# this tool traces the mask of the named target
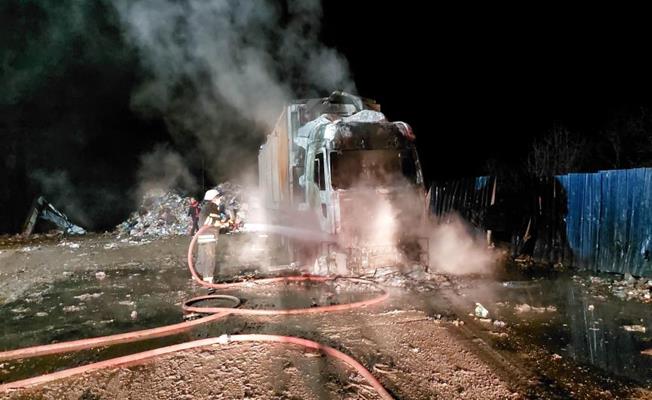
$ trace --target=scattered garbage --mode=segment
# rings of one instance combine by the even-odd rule
[[[19,249],[19,251],[24,252],[29,252],[40,249],[42,247],[37,245],[38,246],[26,246]]]
[[[528,305],[528,304],[523,303],[525,304],[516,305],[514,308],[517,313],[525,313],[532,312],[539,313],[552,312],[556,312],[557,308],[556,307],[552,305],[548,306],[537,307]]]
[[[133,320],[137,319],[138,315],[137,310],[136,312],[135,310],[131,312],[130,316],[132,320]]]
[[[494,320],[493,323],[494,326],[498,328],[502,328],[506,327],[507,324],[503,321],[498,320]]]
[[[72,249],[76,249],[80,248],[80,244],[78,243],[69,242],[65,241],[62,241],[62,242],[58,244],[58,246],[63,247],[67,247]]]
[[[479,303],[475,303],[476,307],[474,312],[476,317],[483,318],[487,318],[489,314],[489,312],[483,305]]]
[[[192,220],[189,213],[190,197],[184,197],[174,192],[153,191],[146,194],[137,210],[131,214],[129,218],[116,227],[117,236],[127,236],[136,238],[151,237],[162,237],[176,235],[186,235],[190,233],[192,225]],[[241,186],[226,181],[215,188],[222,200],[221,204],[224,206],[223,219],[227,222],[224,227],[227,233],[243,229],[247,204],[241,202]]]
[[[645,333],[646,331],[646,327],[641,325],[624,325],[623,328],[625,331],[632,332],[636,332]]]
[[[554,353],[553,355],[552,353],[552,357],[551,355],[552,360],[558,360],[562,359],[562,356],[558,354]]]
[[[595,307],[593,304],[590,304],[587,309],[589,310],[587,311],[594,311]]]
[[[536,281],[529,280],[527,281],[506,281],[502,282],[502,286],[506,288],[517,289],[522,289],[531,288],[540,285],[540,282]]]
[[[95,276],[97,280],[102,280],[106,278],[106,273],[102,271],[98,271],[100,272],[96,272]]]
[[[102,292],[99,292],[95,293],[91,293],[93,294],[87,293],[85,293],[81,295],[75,296],[73,297],[76,299],[80,301],[87,301],[87,300],[96,298],[100,297],[103,293]]]
[[[621,275],[594,276],[584,277],[576,275],[572,278],[581,285],[587,288],[590,293],[597,297],[603,298],[606,295],[610,294],[622,300],[627,301],[635,300],[644,303],[648,303],[652,302],[652,279],[644,277],[637,278],[628,273]]]
[[[488,333],[493,336],[500,338],[507,338],[509,335],[505,332],[499,332],[489,331]]]

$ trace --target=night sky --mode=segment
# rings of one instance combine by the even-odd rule
[[[605,14],[597,15],[565,9],[529,10],[519,17],[504,9],[427,10],[410,7],[362,7],[354,12],[342,13],[327,3],[326,14],[342,20],[337,27],[326,23],[326,40],[336,46],[349,58],[360,93],[377,99],[390,119],[404,120],[412,125],[417,135],[427,175],[432,179],[481,173],[487,159],[494,158],[503,163],[518,166],[534,138],[544,135],[556,122],[587,138],[592,138],[615,116],[652,102],[652,26],[627,15],[619,16],[615,10],[604,10]]]
[[[360,95],[376,99],[390,120],[402,120],[413,126],[427,180],[483,174],[490,158],[509,168],[520,168],[533,140],[542,136],[557,123],[580,135],[593,141],[615,116],[652,104],[652,26],[632,18],[637,13],[621,14],[603,9],[600,15],[563,9],[547,10],[475,9],[470,5],[458,10],[437,8],[428,3],[350,2],[325,1],[321,41],[346,57]],[[200,176],[200,164],[185,147],[188,143],[172,141],[162,118],[134,112],[130,104],[132,91],[144,75],[137,53],[115,26],[115,17],[103,1],[92,7],[93,24],[63,32],[71,38],[60,43],[43,35],[42,26],[53,15],[67,18],[65,2],[47,2],[56,10],[47,14],[37,2],[6,1],[0,8],[0,52],[3,62],[2,81],[14,83],[0,95],[0,152],[5,164],[0,186],[0,232],[17,232],[34,196],[44,190],[34,179],[34,170],[65,172],[49,191],[61,192],[68,182],[75,182],[74,193],[63,193],[60,199],[74,199],[65,204],[57,204],[56,192],[51,201],[68,213],[80,215],[94,229],[109,229],[121,221],[134,206],[129,193],[135,182],[140,156],[158,142],[180,147],[192,172]],[[605,168],[597,159],[587,161],[586,168]],[[36,79],[16,80],[23,73]]]

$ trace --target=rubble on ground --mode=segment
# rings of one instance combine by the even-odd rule
[[[623,328],[625,331],[632,332],[636,332],[645,333],[646,331],[646,327],[642,325],[624,325]]]
[[[144,196],[143,200],[137,211],[133,212],[128,219],[117,226],[116,229],[118,236],[145,237],[157,237],[188,234],[190,230],[192,221],[188,213],[189,198],[184,197],[172,192],[160,193],[162,192],[151,192]]]
[[[391,267],[381,267],[377,268],[372,272],[362,275],[363,278],[370,279],[390,287],[406,288],[420,292],[425,292],[444,288],[448,288],[452,286],[451,277],[437,272],[426,272],[422,266],[414,266],[413,268],[404,271]]]
[[[476,317],[483,318],[487,318],[489,314],[489,312],[483,305],[479,303],[475,303],[476,306],[474,312]]]
[[[144,196],[141,204],[136,211],[131,214],[128,219],[117,226],[116,231],[119,237],[128,236],[133,238],[158,237],[189,234],[192,226],[192,221],[189,212],[190,197],[185,197],[173,192],[152,191]],[[244,220],[244,211],[247,205],[240,202],[241,192],[240,186],[226,181],[215,188],[220,194],[225,212],[225,218],[229,220],[229,224],[224,228],[228,232],[239,231],[242,227]]]
[[[0,247],[14,247],[27,244],[38,244],[55,243],[65,236],[62,231],[53,230],[46,233],[36,233],[29,236],[24,236],[20,234],[11,235],[7,234],[0,235]]]
[[[629,301],[633,300],[648,303],[652,302],[652,279],[644,277],[637,278],[627,273],[623,275],[593,276],[582,276],[576,275],[572,277],[577,283],[587,288],[589,292],[599,297],[610,295],[614,296],[622,300]]]
[[[520,304],[514,306],[515,313],[527,313],[531,312],[535,313],[539,313],[539,314],[547,312],[556,312],[557,310],[556,306],[552,305],[539,307],[532,306],[526,303]]]

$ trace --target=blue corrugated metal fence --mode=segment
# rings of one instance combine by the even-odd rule
[[[482,177],[433,184],[431,194],[431,211],[439,216],[452,211],[458,212],[477,227],[497,232],[495,238],[510,243],[513,255],[528,254],[538,261],[554,263],[560,262],[591,270],[623,273],[628,272],[637,276],[652,276],[652,168],[602,171],[595,173],[576,173],[558,176],[553,179],[524,180],[507,182],[491,177]],[[495,204],[490,204],[495,181],[497,186]]]

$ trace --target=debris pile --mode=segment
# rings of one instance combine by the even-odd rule
[[[133,237],[157,237],[173,235],[180,235],[189,234],[192,222],[188,212],[189,198],[183,197],[173,192],[159,193],[152,192],[145,195],[141,204],[137,211],[133,212],[128,219],[117,226],[116,230],[119,236],[125,235]]]
[[[363,278],[370,279],[388,286],[393,287],[405,288],[421,292],[425,292],[451,287],[453,284],[451,280],[453,277],[438,273],[432,272],[427,272],[420,266],[416,266],[411,270],[400,271],[393,267],[382,267],[374,269],[372,272],[362,275]]]
[[[117,226],[116,231],[118,237],[127,236],[135,238],[154,237],[161,237],[173,235],[186,235],[190,233],[192,226],[192,221],[189,211],[190,197],[185,197],[173,192],[165,192],[155,191],[145,195],[139,208],[130,215],[128,219]],[[241,187],[226,181],[215,188],[218,192],[224,212],[223,218],[226,222],[223,227],[226,233],[242,230],[244,222],[244,212],[246,208],[246,204],[240,202]],[[203,221],[199,221],[200,226]]]
[[[576,275],[572,278],[581,285],[587,288],[592,294],[601,297],[609,294],[626,301],[636,300],[644,303],[648,303],[652,302],[652,279],[644,277],[638,279],[627,273],[623,275],[603,276],[593,276],[585,277]]]

